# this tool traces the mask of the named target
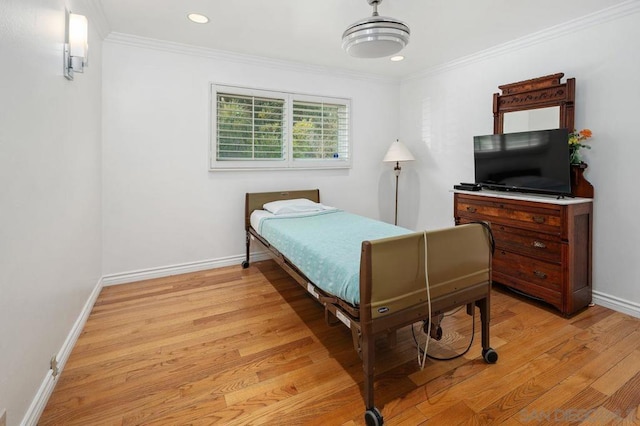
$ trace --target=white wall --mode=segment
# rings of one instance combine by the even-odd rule
[[[85,74],[77,76],[73,83],[62,76],[65,7],[84,14],[84,1],[21,0],[0,2],[0,45],[2,56],[0,71],[0,408],[7,408],[7,424],[14,425],[21,421],[48,371],[50,358],[59,351],[85,303],[101,276],[101,161],[100,146],[101,124],[101,48],[95,32],[90,29],[91,63]]]
[[[391,167],[381,162],[389,145],[397,137],[399,81],[361,76],[341,75],[329,71],[234,56],[227,58],[213,52],[111,34],[104,43],[104,78],[103,87],[104,129],[103,138],[104,275],[235,256],[244,254],[244,194],[248,192],[319,188],[324,203],[377,218],[393,220],[393,192]],[[211,82],[250,87],[350,98],[352,102],[353,167],[349,170],[263,171],[208,171],[210,110],[209,99]],[[385,204],[378,205],[379,191],[384,193]]]
[[[23,417],[49,368],[49,358],[58,352],[93,289],[103,275],[239,255],[244,252],[243,197],[244,192],[319,187],[324,202],[390,222],[393,218],[393,174],[381,160],[390,142],[400,135],[418,159],[404,166],[400,181],[400,225],[415,229],[452,225],[452,184],[473,179],[471,136],[492,131],[491,95],[501,84],[561,71],[577,79],[576,126],[594,130],[593,150],[585,155],[590,167],[586,175],[596,187],[594,239],[594,286],[599,298],[640,308],[639,268],[635,243],[640,237],[640,226],[632,213],[640,209],[640,200],[634,196],[635,159],[640,156],[634,125],[640,91],[640,14],[570,27],[571,32],[528,38],[404,80],[401,86],[393,81],[217,54],[201,50],[113,35],[103,48],[94,27],[90,27],[91,62],[87,72],[69,83],[61,75],[64,7],[92,16],[83,0],[23,0],[0,2],[0,41],[4,66],[0,68],[0,358],[0,409],[7,408],[8,425],[17,424]],[[354,165],[349,171],[208,172],[209,82],[352,98]]]
[[[637,315],[640,311],[640,267],[637,244],[640,239],[640,223],[635,216],[640,209],[640,200],[634,187],[638,174],[636,161],[640,156],[640,146],[636,133],[640,87],[640,15],[637,3],[632,3],[626,6],[630,15],[605,14],[511,43],[403,81],[401,92],[402,113],[400,123],[401,135],[409,147],[422,159],[424,166],[417,169],[406,186],[412,190],[411,197],[419,200],[408,222],[416,228],[435,228],[453,224],[452,186],[459,182],[474,182],[472,136],[493,133],[492,94],[498,91],[498,85],[561,72],[576,79],[576,107],[575,124],[578,129],[590,128],[595,136],[589,141],[592,148],[582,156],[589,165],[585,176],[595,186],[593,256],[593,281],[596,300],[604,304],[615,302],[618,308],[626,306]]]
[[[340,74],[289,64],[215,54],[210,51],[112,34],[105,43],[104,118],[104,229],[103,272],[108,275],[241,255],[244,249],[242,208],[244,192],[319,187],[325,203],[392,222],[393,216],[393,176],[389,166],[379,162],[390,142],[399,135],[418,159],[404,165],[400,180],[399,224],[412,229],[432,229],[453,224],[451,185],[473,179],[472,135],[492,133],[492,95],[501,84],[559,72],[577,79],[576,127],[593,129],[592,149],[583,155],[590,166],[585,175],[596,187],[593,266],[596,301],[611,307],[640,312],[640,292],[635,284],[640,274],[632,246],[640,231],[632,212],[638,209],[639,199],[628,194],[640,148],[632,136],[639,88],[638,77],[639,9],[635,1],[486,51],[404,79],[399,89],[393,81]],[[347,97],[353,100],[354,167],[349,171],[207,172],[210,82]]]

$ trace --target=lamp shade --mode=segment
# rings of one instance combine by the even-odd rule
[[[387,152],[382,162],[397,162],[414,161],[415,159],[413,155],[403,143],[398,140],[392,143]]]
[[[80,57],[85,58],[87,57],[88,43],[88,21],[85,16],[73,13],[69,13],[69,41],[70,55],[74,57]]]

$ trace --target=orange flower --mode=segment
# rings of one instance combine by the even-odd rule
[[[590,146],[582,142],[592,137],[592,131],[589,129],[583,129],[578,132],[574,128],[573,132],[569,133],[568,144],[569,142],[570,156],[570,164],[578,164],[582,163],[580,155],[580,149],[583,148],[590,149]]]
[[[582,137],[586,139],[592,137],[592,133],[590,129],[584,129],[579,132]]]

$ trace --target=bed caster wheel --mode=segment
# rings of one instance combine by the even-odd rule
[[[430,333],[430,337],[437,341],[441,340],[443,336],[443,332],[442,328],[438,324],[437,328],[432,327]],[[423,324],[423,331],[426,335],[429,331],[429,321],[425,320]]]
[[[436,341],[440,341],[442,339],[443,335],[443,331],[441,327],[439,326],[438,326],[435,332],[435,336],[433,332],[432,333],[432,339],[433,337]]]
[[[367,426],[378,426],[383,425],[384,422],[383,417],[379,410],[375,407],[372,409],[370,409],[365,412],[365,421]]]
[[[489,349],[483,349],[482,354],[483,357],[486,363],[490,364],[494,364],[496,363],[498,359],[498,355],[496,351],[491,348],[487,348]]]
[[[243,269],[247,269],[249,266],[249,262],[245,260],[246,261],[241,262],[243,263],[241,264]]]

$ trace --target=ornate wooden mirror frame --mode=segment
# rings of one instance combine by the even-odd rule
[[[505,114],[521,111],[532,110],[553,107],[558,107],[559,112],[558,128],[567,128],[571,133],[574,129],[575,78],[568,78],[565,83],[560,83],[564,73],[555,74],[499,86],[503,93],[493,93],[494,134],[500,134],[504,133]],[[583,173],[588,165],[584,164],[572,167],[571,176],[572,194],[579,197],[594,198],[594,187],[584,178]]]
[[[552,107],[559,107],[559,128],[567,128],[571,132],[574,128],[574,109],[575,87],[575,78],[568,78],[565,83],[559,82],[565,73],[560,73],[499,86],[503,93],[494,93],[493,98],[494,134],[502,134],[504,127],[504,114],[512,112]]]

